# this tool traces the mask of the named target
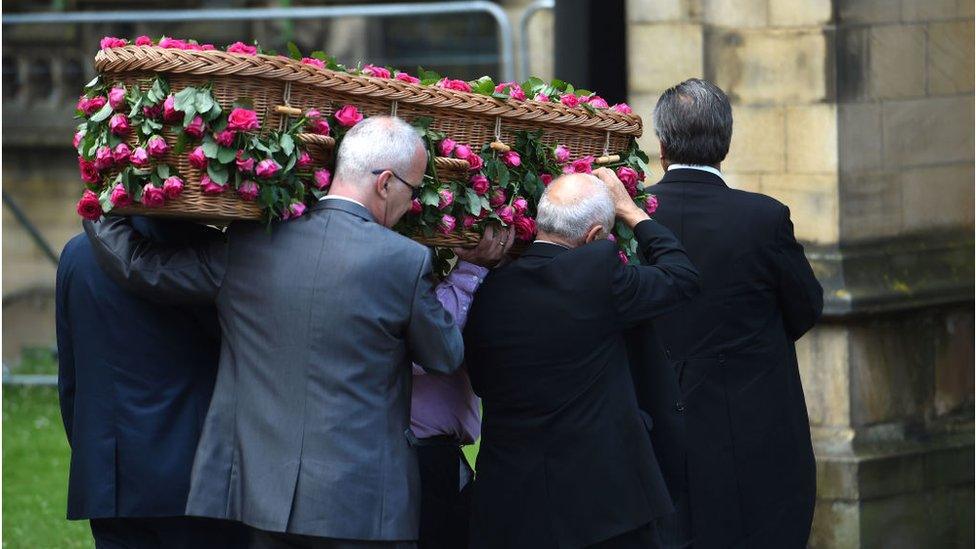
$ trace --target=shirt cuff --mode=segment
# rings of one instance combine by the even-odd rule
[[[489,269],[463,260],[458,260],[456,267],[452,273],[456,273],[466,275],[471,275],[477,277],[479,283],[482,282],[489,272]]]

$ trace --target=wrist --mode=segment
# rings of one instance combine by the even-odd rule
[[[629,228],[634,229],[639,222],[650,219],[649,215],[644,211],[636,207],[624,209],[619,216],[620,220],[624,222]]]

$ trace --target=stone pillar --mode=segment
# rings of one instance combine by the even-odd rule
[[[631,0],[628,6],[631,103],[646,120],[642,146],[654,155],[658,149],[649,117],[660,91],[688,77],[703,76],[721,86],[732,99],[735,124],[730,154],[722,168],[732,186],[771,195],[791,207],[796,230],[825,289],[825,319],[797,344],[818,464],[818,501],[811,547],[967,547],[973,536],[973,221],[974,185],[973,2],[957,0]]]

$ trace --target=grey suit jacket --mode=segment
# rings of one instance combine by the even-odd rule
[[[447,373],[457,369],[463,357],[462,336],[433,293],[431,255],[426,248],[375,223],[366,209],[346,200],[326,200],[315,205],[306,216],[275,226],[270,233],[259,223],[232,224],[224,237],[189,247],[168,247],[140,238],[125,218],[113,217],[85,227],[104,270],[127,286],[161,300],[215,301],[221,323],[222,347],[215,389],[194,461],[187,514],[236,520],[264,530],[327,537],[370,540],[409,540],[418,538],[419,486],[416,456],[407,439],[413,360],[429,371]]]

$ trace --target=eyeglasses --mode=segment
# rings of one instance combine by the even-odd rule
[[[393,176],[397,180],[401,182],[405,185],[411,189],[411,200],[415,200],[419,199],[422,191],[421,186],[416,186],[412,185],[391,170],[387,169],[378,169],[371,172],[374,175],[380,175],[385,171],[389,171]]]

